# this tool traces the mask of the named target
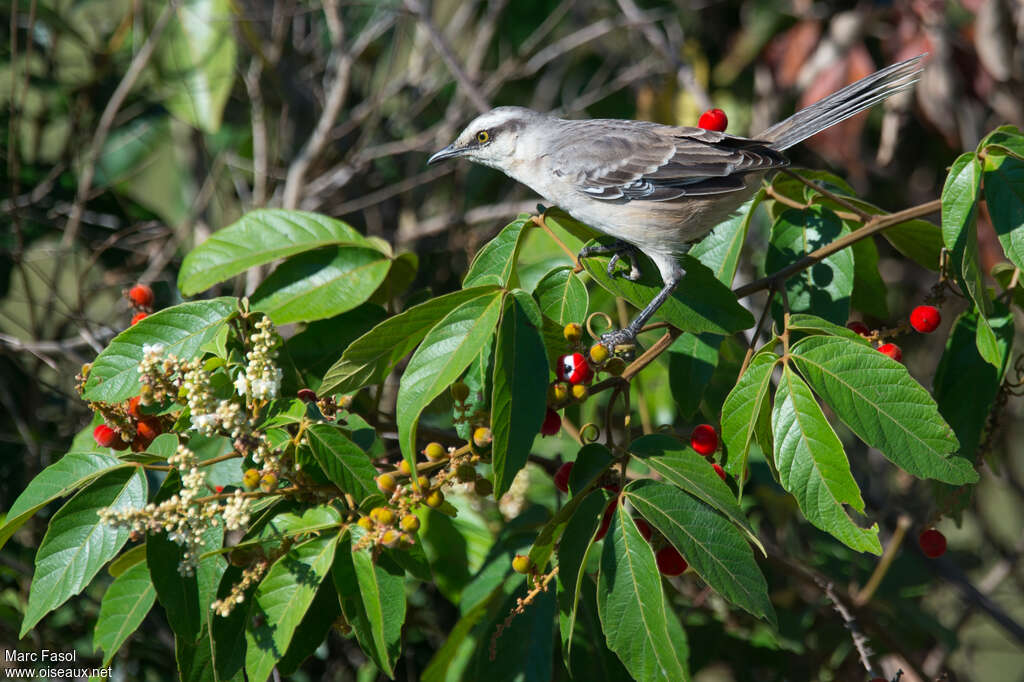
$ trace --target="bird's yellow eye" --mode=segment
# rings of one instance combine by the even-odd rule
[[[476,135],[476,139],[479,144],[483,144],[489,141],[491,135],[485,130],[480,130]]]

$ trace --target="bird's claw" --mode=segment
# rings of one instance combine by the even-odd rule
[[[614,330],[601,334],[600,343],[606,347],[611,355],[631,352],[636,346],[636,335],[630,328]]]

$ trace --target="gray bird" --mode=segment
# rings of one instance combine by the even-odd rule
[[[633,265],[626,277],[635,280],[640,276],[633,259],[636,248],[650,258],[659,270],[665,286],[626,328],[604,334],[601,340],[609,349],[634,342],[639,330],[673,292],[684,273],[677,258],[739,208],[756,191],[765,172],[790,165],[781,151],[913,85],[921,72],[920,55],[871,74],[800,111],[751,139],[693,127],[677,127],[641,121],[604,119],[566,120],[518,106],[498,107],[474,119],[451,144],[430,157],[428,164],[459,156],[499,170],[528,187],[575,218],[619,240],[615,245],[585,247],[578,256],[584,258],[600,253],[615,253],[609,266],[610,275],[619,256],[626,256]]]

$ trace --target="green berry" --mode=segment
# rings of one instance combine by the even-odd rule
[[[480,477],[476,480],[474,486],[475,493],[480,496],[489,496],[493,491],[493,483],[488,479]]]
[[[517,554],[512,561],[512,569],[518,573],[524,574],[529,573],[532,567],[532,563],[529,557],[525,555]]]
[[[367,516],[361,516],[357,522],[358,525],[368,531],[373,531],[373,521]]]
[[[462,381],[457,381],[451,385],[450,389],[452,397],[455,401],[460,403],[465,401],[469,396],[470,391],[468,386]]]
[[[259,483],[261,490],[265,492],[270,493],[276,490],[279,482],[277,474],[273,472],[268,472],[261,477]]]
[[[389,507],[376,507],[370,511],[370,518],[378,524],[384,526],[389,526],[393,524],[395,519],[395,514]]]
[[[434,490],[426,497],[425,502],[427,506],[436,509],[440,507],[444,504],[444,494],[439,490]]]

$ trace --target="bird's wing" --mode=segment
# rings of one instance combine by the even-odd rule
[[[596,199],[624,201],[669,201],[683,197],[727,193],[745,187],[743,176],[748,173],[786,166],[788,162],[781,154],[769,148],[768,143],[697,128],[680,128],[633,121],[591,120],[587,121],[568,121],[557,145],[551,152],[553,172],[569,177],[581,193]]]

